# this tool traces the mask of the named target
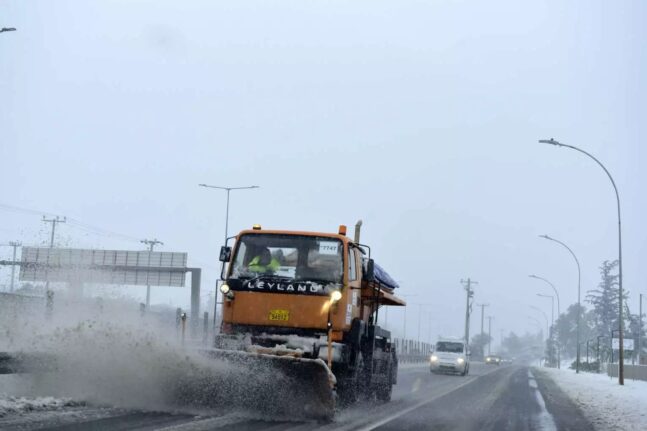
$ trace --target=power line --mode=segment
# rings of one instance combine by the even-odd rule
[[[109,237],[113,237],[132,242],[139,242],[138,238],[120,233],[85,223],[77,219],[69,217],[66,217],[68,224],[73,227],[92,233]],[[10,212],[34,215],[43,215],[51,217],[61,217],[61,215],[45,211],[42,211],[19,207],[0,203],[0,209]]]

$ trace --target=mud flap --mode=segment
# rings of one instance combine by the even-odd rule
[[[195,406],[214,407],[228,406],[235,410],[245,410],[272,416],[300,417],[328,421],[334,416],[335,406],[335,377],[323,360],[213,349],[200,352],[212,361],[214,366],[212,370],[198,370],[183,382],[179,382],[174,392],[181,401]]]

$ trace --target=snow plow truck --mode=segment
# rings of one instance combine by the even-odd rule
[[[214,356],[244,367],[255,384],[248,392],[263,402],[260,410],[290,414],[299,409],[308,417],[323,421],[331,420],[338,405],[348,405],[362,399],[390,400],[393,386],[397,381],[398,362],[397,353],[389,332],[377,325],[380,306],[406,306],[405,301],[395,296],[394,292],[398,285],[371,257],[370,247],[359,243],[361,221],[357,223],[354,240],[346,236],[346,227],[342,225],[336,233],[265,230],[258,225],[237,234],[233,248],[226,245],[221,248],[220,259],[224,264],[220,292],[222,296],[222,321],[220,334],[215,337]]]

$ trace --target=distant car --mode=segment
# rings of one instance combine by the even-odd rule
[[[437,341],[435,350],[430,357],[430,369],[431,373],[456,373],[464,376],[468,374],[470,364],[469,357],[465,343],[461,340],[451,340],[441,340]]]
[[[501,357],[496,355],[487,355],[485,359],[485,363],[489,365],[500,365],[502,361]]]

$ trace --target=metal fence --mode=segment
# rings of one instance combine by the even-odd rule
[[[428,361],[430,355],[433,349],[433,345],[429,343],[419,342],[419,341],[394,338],[393,342],[395,345],[399,362],[403,363],[412,362],[423,362]]]
[[[624,364],[624,376],[626,379],[647,381],[647,365],[632,365]],[[611,377],[618,377],[618,364],[607,364],[607,374]]]

